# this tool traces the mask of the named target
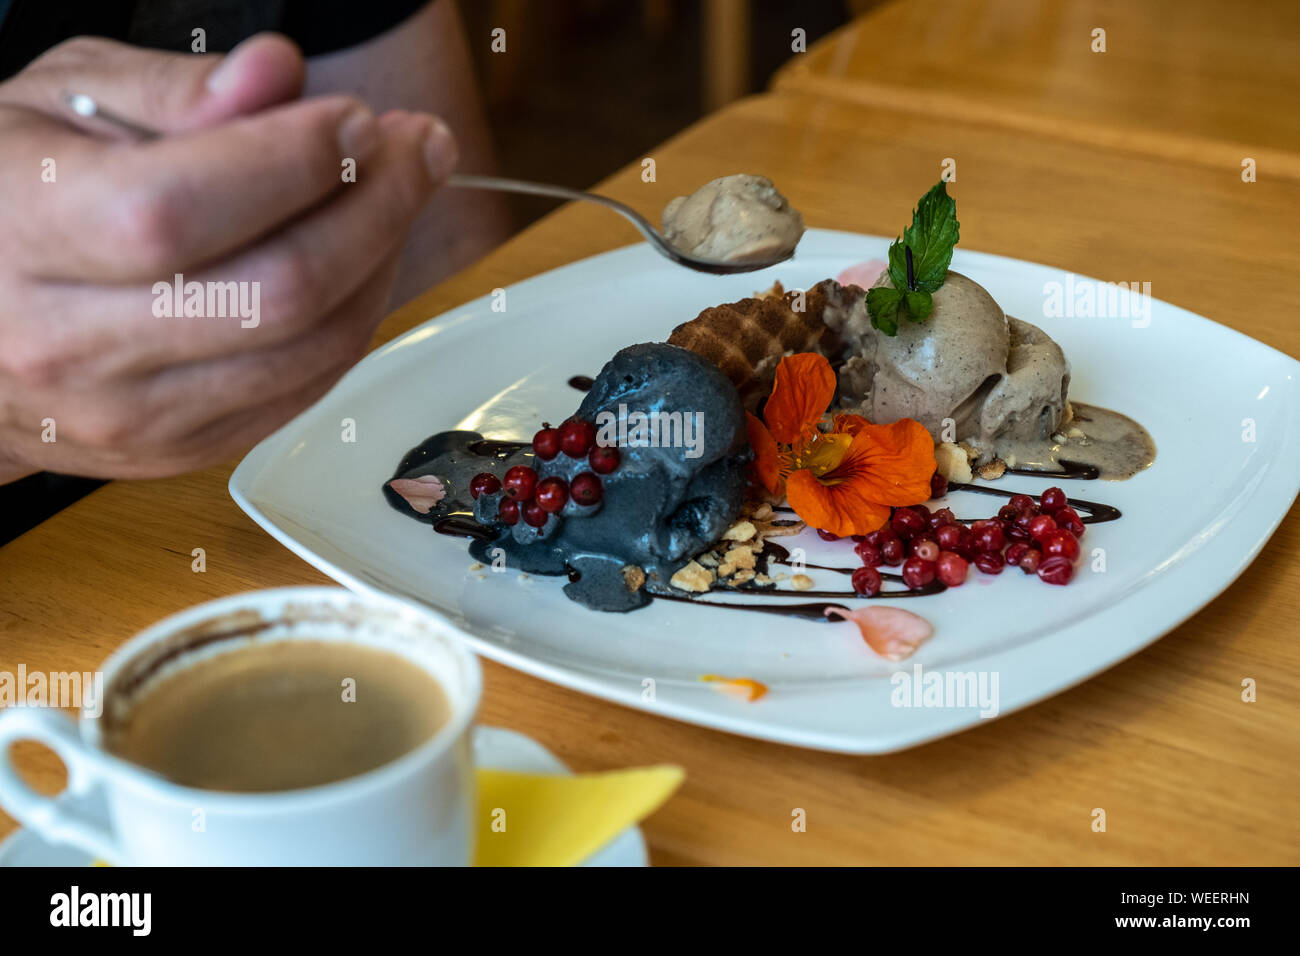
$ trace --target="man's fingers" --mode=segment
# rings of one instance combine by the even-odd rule
[[[137,144],[107,143],[75,134],[32,114],[10,121],[3,133],[7,146],[0,156],[0,177],[32,180],[32,188],[15,193],[13,202],[0,209],[0,248],[22,271],[38,277],[113,282],[170,280],[174,273],[216,259],[267,235],[344,185],[345,161],[361,166],[381,141],[377,121],[365,105],[350,97],[336,96],[299,101],[232,121],[221,126]],[[53,181],[41,181],[41,170],[52,168]]]
[[[401,247],[410,223],[434,188],[428,156],[431,149],[437,173],[445,174],[449,134],[429,117],[405,114],[383,118],[384,140],[364,174],[322,206],[243,253],[185,275],[178,295],[171,274],[159,278],[161,292],[147,284],[112,286],[67,282],[17,283],[13,293],[26,293],[1,320],[12,326],[2,340],[5,353],[0,363],[31,389],[137,375],[183,363],[259,351],[312,332]],[[40,336],[23,335],[23,322],[41,322]],[[197,308],[187,314],[186,305],[194,291]]]
[[[203,467],[245,450],[316,400],[362,356],[383,314],[383,305],[397,266],[396,253],[312,333],[267,350],[211,361],[179,365],[116,387],[113,399],[89,404],[76,387],[51,391],[46,407],[60,425],[60,445],[72,454],[70,471],[101,477],[159,477]],[[52,468],[50,453],[58,449],[35,447],[24,450]]]
[[[203,128],[297,98],[302,90],[305,68],[300,51],[286,38],[273,34],[260,34],[241,43],[226,55],[181,54],[141,49],[101,38],[78,37],[52,48],[0,89],[0,103],[24,107],[61,119],[89,133],[111,139],[123,139],[123,134],[101,119],[81,117],[71,111],[64,100],[66,92],[90,95],[100,106],[135,123],[162,132],[178,132]]]

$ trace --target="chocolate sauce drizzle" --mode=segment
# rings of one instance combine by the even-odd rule
[[[532,447],[530,442],[484,439],[470,443],[466,447],[472,454],[495,458],[505,458],[518,451]]]
[[[1034,477],[1041,477],[1080,480],[1097,480],[1100,475],[1099,469],[1092,465],[1076,461],[1062,459],[1057,462],[1062,467],[1058,470],[1015,468],[1007,467],[1005,473]]]
[[[456,512],[437,519],[433,524],[434,530],[441,534],[452,536],[464,537],[476,540],[489,540],[497,537],[494,529],[479,522],[468,512]]]

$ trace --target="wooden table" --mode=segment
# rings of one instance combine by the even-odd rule
[[[645,825],[655,864],[1057,864],[1227,864],[1300,862],[1300,558],[1300,523],[1293,512],[1234,589],[1156,645],[1074,690],[963,734],[896,755],[868,758],[824,754],[740,738],[615,706],[488,663],[482,720],[533,735],[579,771],[675,761],[689,772],[684,789]],[[1246,185],[1232,172],[972,124],[788,94],[743,99],[655,150],[659,182],[645,184],[635,163],[599,187],[648,213],[713,176],[742,170],[771,175],[815,226],[893,235],[916,198],[936,180],[942,156],[961,155],[962,247],[1033,259],[1101,278],[1150,280],[1156,296],[1214,317],[1295,355],[1300,333],[1293,311],[1300,296],[1300,183],[1268,177]],[[0,670],[90,670],[131,633],[187,605],[244,589],[325,581],[239,513],[226,492],[229,465],[170,480],[113,483],[0,550]],[[499,286],[633,240],[631,229],[603,211],[586,207],[562,209],[388,319],[381,340]],[[19,756],[41,786],[57,788],[60,768],[49,754],[28,746]],[[1241,677],[1257,678],[1259,703],[1239,701]],[[190,571],[194,547],[207,549],[207,573]],[[1091,810],[1108,811],[1107,833],[1091,832]],[[807,811],[807,833],[791,832],[792,809]]]
[[[965,120],[1084,144],[1202,163],[1239,174],[1244,156],[1256,159],[1260,175],[1300,177],[1300,130],[1295,91],[1300,83],[1300,5],[1291,0],[1259,0],[1237,5],[1209,0],[947,0],[942,4],[893,0],[816,42],[806,54],[793,56],[772,80],[774,88],[906,110],[937,118]],[[1093,52],[1095,29],[1105,30],[1105,52]]]

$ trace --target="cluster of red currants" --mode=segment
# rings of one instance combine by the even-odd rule
[[[598,475],[613,473],[620,463],[620,454],[616,447],[597,445],[595,426],[590,422],[574,417],[555,429],[548,425],[534,435],[532,446],[535,454],[541,461],[551,461],[561,453],[573,459],[586,459],[591,470],[578,473],[569,482],[559,476],[539,477],[537,469],[524,465],[516,465],[507,470],[502,480],[489,473],[479,473],[471,480],[470,493],[475,500],[482,494],[504,493],[497,510],[498,520],[511,527],[522,518],[531,527],[542,528],[549,515],[559,513],[570,500],[581,506],[593,506],[602,500],[604,488]]]
[[[853,572],[852,585],[856,593],[871,596],[881,591],[880,566],[902,566],[901,575],[908,588],[919,591],[937,579],[950,588],[964,584],[971,564],[985,574],[998,574],[1008,565],[1037,576],[1047,584],[1066,585],[1073,577],[1085,525],[1061,488],[1052,487],[1043,492],[1038,502],[1023,494],[1014,495],[995,517],[976,521],[968,527],[960,523],[948,507],[931,511],[924,505],[895,508],[888,526],[866,535],[854,536],[855,550],[864,565]]]

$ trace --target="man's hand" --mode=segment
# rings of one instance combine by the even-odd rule
[[[362,355],[382,313],[408,227],[457,160],[454,139],[434,117],[395,111],[376,118],[362,102],[342,95],[301,100],[302,60],[283,39],[265,35],[248,41],[224,58],[162,54],[101,40],[77,39],[54,48],[0,88],[0,483],[40,469],[103,477],[157,477],[220,462],[244,450],[321,396]],[[238,315],[185,317],[181,299],[173,316],[160,315],[155,282],[173,286],[178,272],[186,283],[242,283],[258,292],[259,314],[255,325]],[[107,109],[165,135],[138,143],[97,121],[73,116],[61,102],[64,91],[89,94]],[[344,182],[344,160],[356,161],[355,182]]]

